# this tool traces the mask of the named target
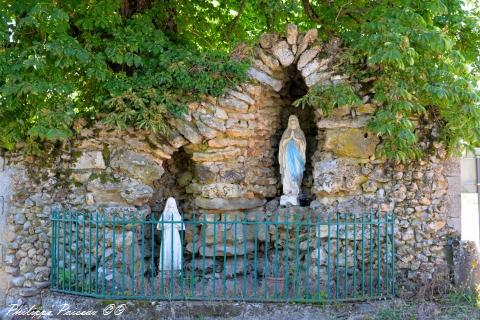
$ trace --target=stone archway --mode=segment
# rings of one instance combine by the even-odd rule
[[[305,33],[299,32],[296,26],[288,24],[285,36],[272,33],[262,35],[258,44],[254,49],[253,66],[247,71],[251,81],[228,91],[221,98],[206,97],[200,102],[191,104],[187,115],[182,119],[171,119],[170,124],[179,131],[174,133],[176,149],[182,146],[190,154],[194,168],[194,177],[189,187],[195,207],[200,209],[224,211],[250,209],[262,206],[268,199],[277,196],[280,184],[276,166],[276,150],[271,141],[281,128],[281,111],[292,104],[284,98],[284,93],[293,77],[300,78],[307,88],[317,84],[336,84],[346,80],[346,76],[336,74],[335,58],[340,46],[338,39],[333,39],[326,45],[317,40],[317,29],[312,29]]]

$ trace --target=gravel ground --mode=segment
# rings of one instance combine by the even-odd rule
[[[97,319],[133,319],[137,320],[146,319],[194,319],[201,320],[220,319],[241,320],[246,319],[279,320],[287,319],[296,320],[304,319],[327,320],[341,319],[348,320],[421,320],[435,319],[442,320],[467,320],[480,319],[480,311],[469,297],[459,295],[449,296],[435,302],[421,301],[410,302],[399,299],[384,301],[373,301],[350,304],[345,303],[337,304],[321,305],[265,303],[209,302],[162,302],[118,301],[100,300],[56,294],[49,294],[43,297],[43,304],[36,309],[45,314],[37,316],[27,315],[7,316],[8,307],[0,311],[0,319]],[[115,309],[111,305],[115,305],[118,315],[114,315]],[[108,316],[102,313],[112,312]]]

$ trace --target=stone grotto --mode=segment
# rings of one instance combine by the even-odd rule
[[[355,82],[346,74],[341,73],[342,44],[335,38],[322,43],[314,29],[302,33],[293,25],[289,25],[285,34],[270,33],[262,35],[253,51],[252,65],[248,72],[249,81],[229,90],[220,98],[205,96],[198,102],[190,104],[188,112],[180,118],[168,118],[172,131],[168,136],[135,129],[119,131],[98,123],[90,126],[81,121],[75,123],[79,134],[60,145],[45,145],[47,157],[36,157],[22,153],[22,145],[0,156],[0,306],[16,302],[38,303],[43,290],[49,290],[51,266],[51,214],[54,209],[95,209],[129,208],[158,220],[168,197],[174,197],[185,220],[197,214],[210,221],[227,221],[237,216],[263,220],[273,216],[298,215],[305,217],[314,213],[340,212],[345,214],[370,210],[395,213],[395,232],[397,291],[400,296],[410,296],[430,286],[449,282],[451,270],[450,240],[459,238],[459,213],[454,204],[459,200],[458,182],[459,170],[456,159],[447,159],[445,148],[435,140],[436,128],[430,123],[419,121],[418,130],[424,133],[422,145],[428,155],[424,160],[407,163],[400,163],[376,157],[375,152],[382,140],[366,129],[367,122],[380,105],[373,99],[372,78]],[[302,185],[302,200],[299,206],[279,206],[282,186],[278,161],[279,143],[291,115],[296,115],[306,138],[306,165]],[[362,103],[359,107],[347,105],[340,106],[327,116],[318,109],[294,107],[291,102],[305,94],[313,85],[336,85],[351,81]],[[185,234],[186,248],[190,245],[192,235]],[[153,256],[144,257],[158,262],[158,252]],[[134,245],[135,239],[130,239],[129,244]]]

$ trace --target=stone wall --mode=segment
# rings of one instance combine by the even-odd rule
[[[8,243],[4,264],[0,264],[0,279],[6,274],[9,278],[6,302],[22,301],[35,302],[40,291],[48,287],[50,260],[50,215],[53,207],[78,208],[121,207],[144,210],[158,216],[165,198],[173,194],[178,198],[186,219],[199,210],[216,219],[240,212],[263,214],[280,210],[274,204],[281,191],[277,163],[278,141],[289,112],[300,114],[304,111],[291,107],[292,100],[312,85],[337,84],[351,79],[339,71],[340,42],[337,38],[325,43],[318,41],[316,30],[300,33],[295,26],[289,25],[285,36],[265,33],[253,51],[253,64],[248,72],[251,81],[230,90],[220,98],[206,97],[190,105],[188,113],[179,119],[173,117],[168,120],[173,129],[167,136],[132,129],[121,132],[99,125],[88,126],[80,120],[75,125],[79,135],[62,145],[51,146],[44,159],[10,153],[5,156],[6,166],[12,174],[9,188],[12,192],[6,216],[8,227],[3,243]],[[309,169],[304,186],[312,196],[311,209],[321,212],[357,212],[365,210],[395,211],[397,227],[396,240],[399,293],[412,294],[421,286],[445,273],[447,265],[447,241],[453,234],[452,223],[447,224],[450,218],[458,216],[457,209],[448,210],[447,180],[444,168],[445,151],[430,133],[423,144],[428,156],[425,160],[407,164],[398,164],[375,158],[375,150],[382,141],[364,128],[378,106],[372,99],[371,79],[352,84],[363,103],[360,107],[340,106],[329,117],[317,111],[311,116],[303,114],[301,126],[309,129],[308,162]],[[420,125],[427,133],[436,131],[425,123]]]

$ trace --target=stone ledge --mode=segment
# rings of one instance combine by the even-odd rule
[[[230,199],[229,200],[218,198],[211,199],[203,198],[196,198],[195,201],[195,205],[200,208],[204,209],[219,210],[231,210],[250,209],[263,206],[267,201],[263,199],[248,199],[244,198]]]

